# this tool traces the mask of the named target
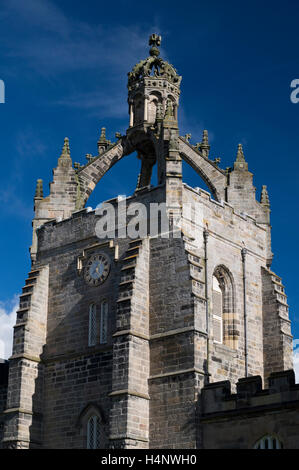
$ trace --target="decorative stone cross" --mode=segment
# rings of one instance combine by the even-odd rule
[[[162,37],[156,34],[152,34],[149,39],[149,44],[150,46],[154,46],[159,47],[161,43],[162,38],[160,38]]]
[[[86,154],[86,158],[89,163],[93,158],[92,154]]]

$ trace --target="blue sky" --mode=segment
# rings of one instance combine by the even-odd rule
[[[231,166],[235,158],[238,142],[242,143],[249,168],[253,173],[258,198],[263,183],[268,186],[272,211],[274,271],[283,278],[289,301],[294,337],[299,339],[299,295],[296,278],[298,257],[297,253],[298,209],[299,106],[290,102],[290,82],[299,76],[298,53],[298,24],[299,4],[296,0],[243,2],[232,0],[139,2],[116,0],[112,2],[87,0],[8,0],[0,3],[0,77],[6,84],[6,103],[0,105],[0,129],[1,171],[0,198],[2,257],[0,272],[0,338],[6,336],[3,325],[15,307],[16,295],[20,292],[30,266],[28,248],[31,242],[31,221],[33,214],[33,197],[37,178],[43,178],[45,194],[66,135],[70,138],[72,161],[84,162],[86,153],[95,153],[101,126],[106,126],[108,138],[113,140],[115,131],[124,132],[128,125],[126,76],[136,62],[148,56],[148,36],[154,32],[162,35],[162,56],[170,61],[183,77],[179,117],[181,135],[191,132],[193,144],[200,140],[203,128],[209,129],[212,157],[221,157],[221,167]],[[130,194],[135,186],[140,164],[133,154],[113,168],[96,189],[88,203],[94,207],[101,201],[118,194]],[[189,185],[202,186],[198,176],[185,165],[183,178]]]

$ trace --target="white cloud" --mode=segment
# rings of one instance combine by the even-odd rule
[[[24,59],[27,65],[41,75],[55,77],[57,74],[76,70],[93,69],[106,75],[109,68],[109,80],[112,74],[117,76],[121,73],[126,73],[146,53],[147,39],[154,29],[152,27],[145,30],[137,26],[120,25],[107,27],[104,23],[92,26],[87,23],[66,15],[63,10],[49,0],[25,0],[11,0],[0,6],[0,16],[6,15],[6,22],[10,22],[11,28],[2,39],[5,43],[6,53],[9,57]],[[22,33],[22,40],[19,39]]]
[[[17,152],[17,157],[13,159],[11,167],[11,173],[2,184],[0,188],[0,212],[7,214],[13,214],[16,216],[30,220],[33,216],[33,206],[30,199],[29,201],[20,194],[20,189],[24,181],[24,175],[23,166],[34,159],[41,158],[45,153],[47,149],[41,138],[37,136],[31,128],[22,130],[15,135],[15,148]],[[32,198],[34,193],[34,185],[32,188]],[[0,309],[2,305],[0,301]]]
[[[148,36],[154,32],[160,34],[160,28],[155,25],[149,25],[145,28],[137,25],[122,24],[109,26],[100,17],[98,23],[92,25],[73,16],[68,16],[62,7],[49,0],[11,0],[0,5],[0,17],[5,17],[5,23],[11,25],[9,29],[4,32],[0,32],[0,41],[3,45],[7,57],[15,60],[9,60],[5,73],[9,75],[23,74],[29,80],[41,75],[50,84],[59,82],[60,77],[66,74],[71,74],[71,78],[66,81],[70,90],[66,95],[58,98],[54,104],[50,95],[48,103],[82,109],[89,112],[90,116],[122,118],[127,115],[126,92],[126,86],[127,74],[139,60],[148,56]],[[86,80],[82,80],[82,73],[86,71]],[[165,58],[163,48],[160,54]],[[90,77],[94,78],[90,84]]]
[[[73,108],[78,108],[85,109],[90,111],[92,115],[103,115],[106,117],[124,117],[128,115],[128,106],[123,96],[119,94],[108,95],[101,91],[81,93],[75,93],[56,102],[54,104],[65,106]]]
[[[68,20],[58,7],[56,7],[54,3],[48,0],[27,0],[25,2],[21,0],[11,0],[0,6],[1,10],[2,16],[7,17],[14,16],[16,20],[21,20],[26,24],[49,31],[61,34],[69,34],[68,25]]]
[[[12,300],[12,301],[4,303],[0,303],[0,358],[6,359],[11,355],[12,351],[13,331],[13,327],[16,321],[16,313],[18,306],[18,298],[16,295]]]
[[[18,187],[16,183],[8,180],[5,185],[0,188],[0,200],[1,212],[7,214],[12,214],[16,217],[28,220],[33,217],[33,209],[32,204],[29,205],[18,193]],[[0,305],[0,313],[1,311],[1,303]]]
[[[294,340],[294,346],[293,359],[294,363],[293,367],[295,372],[296,379],[296,383],[299,383],[299,340]]]
[[[19,155],[26,158],[27,163],[28,159],[33,157],[34,158],[38,157],[39,158],[44,155],[47,148],[43,141],[32,128],[26,128],[28,129],[23,129],[17,133],[15,140],[16,142],[16,149]]]

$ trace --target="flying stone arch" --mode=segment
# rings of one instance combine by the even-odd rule
[[[149,183],[151,175],[151,169],[157,159],[158,149],[155,139],[148,134],[138,130],[136,133],[130,134],[130,137],[124,136],[113,146],[104,153],[95,158],[77,172],[78,186],[78,205],[77,210],[83,208],[94,189],[104,175],[118,162],[126,156],[137,150],[138,157],[142,160],[142,167],[141,176],[143,180],[139,186],[145,186]],[[225,172],[219,168],[214,162],[203,156],[188,143],[183,138],[179,138],[179,151],[182,158],[196,171],[206,184],[217,201],[225,200],[225,189],[227,185],[227,178]]]
[[[184,139],[180,137],[179,140],[179,149],[180,155],[184,161],[186,161],[199,175],[208,187],[215,198],[218,202],[226,199],[226,195],[227,177],[224,171],[217,166],[214,162],[203,156],[200,152],[196,150]]]
[[[86,165],[82,168],[78,170],[77,175],[78,190],[77,193],[77,210],[82,209],[95,188],[105,174],[117,163],[126,156],[130,155],[135,151],[137,151],[137,155],[142,161],[142,166],[147,167],[145,162],[149,161],[149,169],[151,169],[156,160],[157,151],[156,144],[148,135],[143,132],[136,132],[135,134],[131,134],[130,137],[124,136],[115,144],[112,147],[102,154],[93,159]],[[147,176],[146,180],[150,179],[151,174]]]

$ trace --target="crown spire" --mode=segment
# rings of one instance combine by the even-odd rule
[[[262,187],[262,189],[260,203],[265,206],[268,207],[270,207],[270,202],[268,193],[266,184],[265,186],[264,184]]]
[[[140,83],[147,85],[143,82],[144,78],[148,78],[154,75],[156,79],[161,79],[166,80],[171,83],[172,87],[175,87],[173,91],[175,94],[179,94],[179,90],[182,77],[178,75],[176,69],[169,63],[161,58],[159,47],[161,44],[162,39],[160,35],[152,34],[149,39],[149,44],[151,47],[149,51],[149,58],[142,60],[133,67],[132,71],[128,73],[128,83],[129,95],[132,91],[133,93],[132,99],[136,90],[140,90]],[[161,88],[165,88],[164,82],[160,81],[155,84]]]

